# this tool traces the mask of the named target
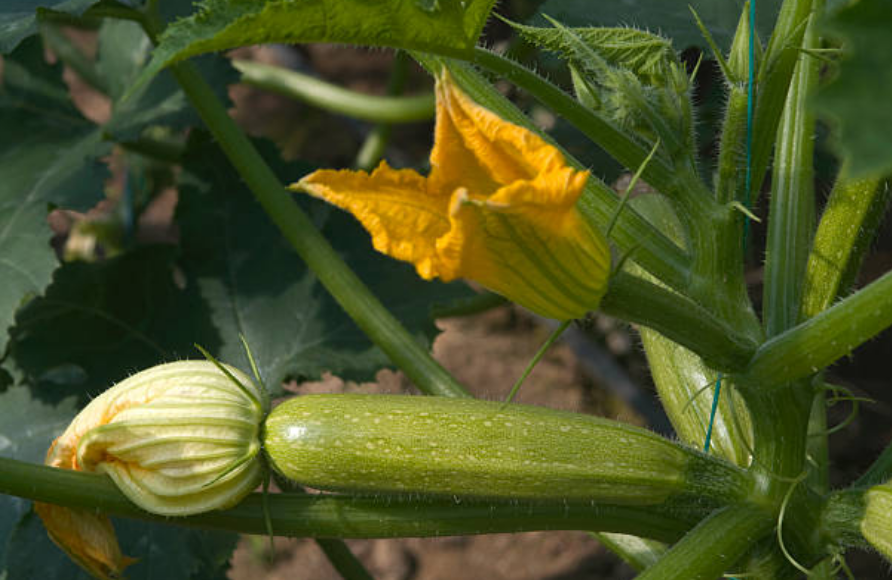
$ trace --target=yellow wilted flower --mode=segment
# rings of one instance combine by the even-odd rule
[[[584,222],[575,205],[589,174],[568,166],[561,152],[527,129],[508,122],[472,101],[444,71],[436,86],[437,105],[435,142],[431,155],[431,174],[426,178],[412,170],[394,170],[384,162],[373,172],[322,170],[310,174],[291,186],[351,212],[371,234],[376,250],[414,264],[421,278],[450,281],[460,277],[471,279],[544,316],[563,320],[580,317],[597,306],[606,289],[611,257],[605,237]]]
[[[157,366],[138,373],[107,390],[85,407],[49,449],[45,463],[54,467],[107,474],[130,500],[147,511],[158,514],[183,516],[232,506],[257,486],[261,478],[259,431],[264,412],[261,392],[251,380],[237,369],[207,361],[181,361]],[[135,561],[122,555],[109,519],[94,512],[37,503],[36,509],[54,542],[83,567],[99,578],[118,578],[124,567]]]

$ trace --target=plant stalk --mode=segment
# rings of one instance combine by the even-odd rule
[[[892,271],[812,318],[778,335],[761,345],[746,370],[737,380],[755,388],[770,389],[787,382],[819,372],[892,324]]]
[[[755,352],[756,343],[738,332],[689,299],[643,279],[624,272],[619,272],[612,277],[608,292],[601,301],[601,309],[604,313],[630,322],[644,325],[694,352],[715,369],[732,372],[743,369]]]
[[[660,560],[637,577],[637,580],[714,580],[727,572],[732,572],[735,564],[755,542],[770,532],[775,522],[770,514],[755,507],[747,505],[733,505],[719,510],[704,520],[671,548]]]
[[[585,503],[569,503],[563,500],[494,502],[490,500],[446,499],[393,496],[362,497],[338,495],[270,494],[268,499],[274,534],[283,536],[327,538],[372,538],[429,537],[548,530],[601,530],[642,536],[668,542],[677,540],[702,516],[695,507],[687,514],[677,508],[662,510],[658,506],[642,507]],[[131,503],[106,476],[54,468],[0,457],[0,492],[42,502],[101,511],[113,515],[185,526],[262,535],[267,534],[262,507],[262,494],[254,492],[233,508],[182,518],[170,518],[147,513]]]
[[[466,390],[429,353],[381,303],[334,250],[282,185],[250,141],[235,123],[194,65],[188,61],[171,66],[171,72],[234,167],[285,237],[335,299],[363,332],[425,393],[446,396],[468,396]],[[160,26],[147,17],[143,23],[150,38],[156,39]]]
[[[770,216],[764,274],[763,301],[763,323],[767,337],[776,336],[799,322],[803,284],[814,227],[814,173],[813,169],[815,118],[807,102],[816,86],[818,73],[816,60],[802,52],[796,65],[778,130],[770,204]],[[804,48],[812,48],[817,42],[810,23],[802,43]]]
[[[429,120],[434,116],[435,100],[432,93],[407,97],[374,95],[355,92],[324,81],[312,76],[278,66],[243,60],[233,60],[232,64],[241,74],[242,83],[290,98],[300,100],[333,113],[373,122],[404,123]]]

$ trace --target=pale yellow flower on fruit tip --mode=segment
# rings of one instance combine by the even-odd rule
[[[529,130],[506,121],[471,100],[444,70],[436,85],[437,103],[435,141],[430,159],[432,170],[427,178],[410,169],[395,170],[383,162],[371,173],[346,170],[318,170],[290,186],[350,211],[370,233],[375,249],[392,257],[413,263],[421,278],[449,280],[468,278],[543,316],[563,320],[580,317],[597,307],[607,287],[611,256],[606,239],[583,219],[576,206],[589,174],[569,167],[560,151]]]
[[[128,498],[146,511],[163,515],[189,515],[232,506],[257,486],[261,478],[259,431],[263,416],[262,394],[253,382],[236,368],[225,366],[228,375],[210,361],[181,361],[156,366],[136,374],[113,386],[88,404],[49,449],[45,463],[58,468],[107,474]],[[94,576],[106,580],[121,578],[124,568],[136,561],[123,555],[109,519],[93,511],[38,503],[35,507],[53,541],[75,561]]]

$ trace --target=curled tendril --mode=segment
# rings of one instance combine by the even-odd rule
[[[781,551],[789,563],[801,572],[809,576],[811,571],[798,562],[786,548],[783,537],[783,522],[786,510],[794,490],[807,476],[807,471],[803,471],[800,475],[793,479],[782,501],[778,515],[776,530],[778,544]]]
[[[867,397],[858,397],[849,388],[841,386],[824,383],[819,387],[821,390],[834,394],[826,399],[826,406],[829,408],[842,401],[848,401],[852,403],[852,408],[848,416],[840,423],[828,429],[814,433],[809,434],[809,437],[813,437],[828,436],[848,427],[858,416],[860,408],[860,403],[875,403],[876,401]],[[843,397],[837,393],[844,393]]]

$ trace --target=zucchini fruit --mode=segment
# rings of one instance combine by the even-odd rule
[[[601,418],[532,406],[466,399],[388,395],[300,395],[276,407],[267,418],[262,440],[272,468],[297,483],[323,490],[376,494],[421,494],[462,497],[585,500],[637,505],[658,504],[677,494],[735,496],[745,488],[746,475],[731,464],[670,441],[642,429]]]

